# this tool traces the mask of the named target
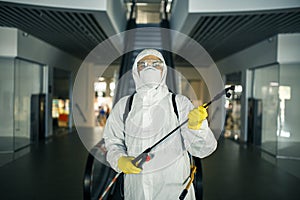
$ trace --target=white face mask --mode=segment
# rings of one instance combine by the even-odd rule
[[[149,84],[153,83],[158,84],[161,82],[161,71],[153,67],[146,67],[146,68],[139,72],[140,73],[140,77],[141,81],[145,84]]]

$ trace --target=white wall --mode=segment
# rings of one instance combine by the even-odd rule
[[[217,65],[219,69],[222,74],[229,74],[235,72],[242,71],[251,68],[265,65],[276,62],[277,60],[277,37],[272,37],[270,38],[250,47],[223,59],[221,61],[217,62]]]
[[[114,28],[116,32],[117,33],[125,30],[127,22],[126,17],[126,8],[123,0],[112,0],[114,1],[108,0],[107,5],[107,13]]]
[[[184,26],[184,22],[185,22],[188,15],[188,0],[183,0],[185,1],[179,0],[174,0],[173,3],[172,14],[170,20],[170,25],[172,29],[177,30],[185,30],[181,27]]]
[[[18,57],[33,61],[53,67],[60,68],[69,71],[77,71],[82,61],[79,59],[43,41],[31,35],[25,36],[24,37],[23,31],[18,30],[18,43],[17,41],[18,46],[17,55]]]
[[[282,64],[285,63],[299,63],[300,61],[300,33],[295,33],[293,34],[279,34],[278,37],[278,62]]]
[[[93,84],[95,80],[95,74],[94,65],[90,63],[85,62],[80,68],[78,72],[79,76],[77,76],[74,84],[73,91],[73,96],[72,98],[73,102],[72,107],[73,105],[73,115],[76,128],[81,127],[94,127],[95,125],[94,106],[93,102],[94,98],[94,91]]]
[[[0,27],[0,56],[5,57],[16,57],[17,55],[17,29],[12,28]]]
[[[300,6],[300,1],[298,0],[253,0],[249,1],[231,0],[221,0],[223,1],[217,0],[189,0],[189,12],[205,13],[226,12],[233,12],[254,11],[271,10],[276,9],[295,8]]]

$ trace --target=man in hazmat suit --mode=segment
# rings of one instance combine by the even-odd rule
[[[188,98],[178,93],[175,98],[178,112],[178,118],[175,114],[170,93],[166,84],[167,68],[163,57],[159,51],[152,49],[146,49],[137,55],[136,59],[133,65],[132,72],[136,87],[136,93],[132,101],[131,110],[128,115],[124,124],[123,120],[123,116],[129,96],[125,96],[117,102],[108,119],[104,131],[104,138],[107,150],[107,160],[116,172],[124,172],[124,192],[125,200],[173,200],[178,198],[185,187],[184,182],[190,175],[190,161],[189,154],[202,158],[207,156],[214,152],[217,146],[217,142],[212,132],[208,126],[206,109],[202,106],[195,108]],[[188,123],[157,146],[151,152],[151,160],[147,162],[143,165],[143,169],[136,167],[131,161],[138,155],[146,149],[154,144],[180,124],[187,119],[188,117]],[[191,200],[195,199],[194,187],[191,187],[185,199]]]

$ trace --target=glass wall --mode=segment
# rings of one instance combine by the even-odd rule
[[[30,138],[31,102],[31,95],[41,93],[43,89],[42,85],[43,69],[41,65],[19,59],[7,58],[0,58],[0,105],[1,109],[0,116],[0,152],[10,152],[15,151],[29,144],[30,144]]]
[[[13,151],[14,148],[13,143],[13,134],[14,130],[13,125],[13,105],[14,77],[14,60],[12,59],[4,58],[0,58],[0,111],[1,109],[0,116],[0,152]]]
[[[294,158],[300,158],[300,150],[299,146],[300,142],[300,126],[299,122],[300,114],[298,107],[298,100],[300,97],[300,92],[299,88],[300,82],[300,64],[291,64],[287,65],[275,65],[257,69],[254,70],[253,95],[254,98],[262,100],[262,107],[263,111],[262,120],[262,148],[277,156],[280,156]]]
[[[300,88],[299,90],[300,82],[300,63],[298,64],[292,64],[280,65],[280,75],[279,98],[280,103],[279,116],[279,124],[280,124],[278,132],[278,156],[287,158],[298,159],[300,158],[300,125],[299,121],[300,117],[299,103],[300,95]]]
[[[278,122],[279,100],[278,90],[279,88],[279,65],[272,65],[266,67],[255,69],[253,73],[253,80],[252,97],[262,103],[262,112],[261,123],[255,123],[260,124],[261,128],[260,132],[261,136],[259,136],[262,149],[274,155],[278,154],[277,153],[277,132],[279,123]]]
[[[15,150],[23,147],[30,144],[30,132],[31,126],[30,122],[31,118],[31,96],[34,94],[38,94],[42,93],[42,89],[43,89],[42,85],[43,81],[42,80],[43,71],[41,65],[22,60],[16,59],[15,62],[15,98],[14,111],[15,125],[14,146]]]
[[[253,72],[253,80],[252,97],[256,99],[261,100],[262,104],[261,137],[261,148],[272,155],[277,158],[276,161],[277,165],[294,175],[300,178],[299,166],[300,168],[300,125],[299,121],[300,117],[299,107],[300,89],[299,91],[300,79],[300,63],[298,64],[288,64],[274,65],[256,69]]]

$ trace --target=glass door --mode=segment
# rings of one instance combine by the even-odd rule
[[[300,120],[299,104],[300,92],[299,88],[300,82],[300,63],[296,63],[294,64],[284,64],[280,66],[280,85],[279,89],[280,109],[280,113],[279,118],[280,128],[278,131],[278,156],[286,158],[290,158],[296,160],[300,160],[300,136],[299,131],[300,127],[299,118]]]
[[[31,130],[31,99],[33,95],[40,94],[43,88],[42,86],[43,80],[42,82],[43,76],[43,69],[41,65],[34,63],[18,59],[15,59],[15,72],[14,83],[15,87],[14,106],[14,121],[15,128],[14,141],[14,150],[16,150],[26,146],[30,144]]]
[[[13,147],[13,140],[14,142],[13,135],[13,97],[14,81],[13,83],[14,77],[14,60],[11,58],[0,58],[0,111],[1,109],[0,116],[0,152],[12,152],[14,148]],[[1,167],[1,163],[0,161],[0,165]]]
[[[261,144],[261,148],[266,151],[273,155],[277,155],[277,132],[279,129],[278,117],[279,109],[279,66],[276,64],[260,68],[254,69],[253,74],[253,80],[252,97],[257,101],[261,102],[261,118],[259,118],[262,122],[253,123],[259,125],[261,130],[253,134],[262,134],[255,137],[260,139],[259,144]]]

